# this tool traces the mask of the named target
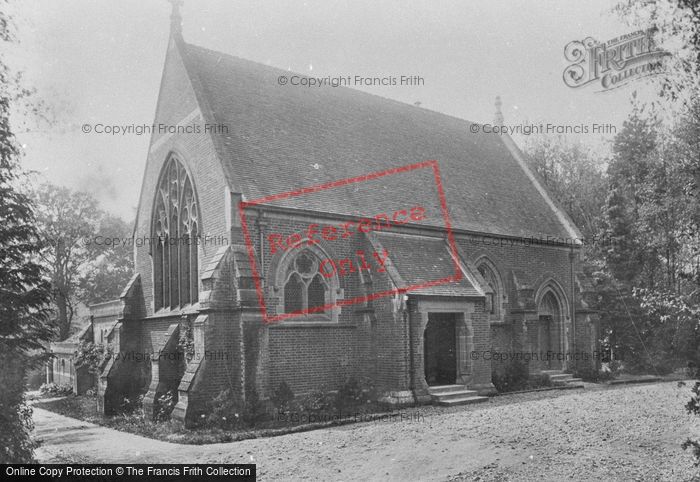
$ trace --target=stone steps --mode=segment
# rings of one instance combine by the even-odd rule
[[[574,378],[572,374],[567,374],[560,370],[542,370],[540,373],[543,375],[547,375],[550,380],[554,386],[583,386],[583,380],[580,378]]]
[[[476,391],[467,389],[464,385],[444,385],[442,386],[437,386],[429,387],[429,392],[434,403],[441,406],[449,406],[462,405],[474,403],[479,403],[488,400],[489,397],[479,396]]]

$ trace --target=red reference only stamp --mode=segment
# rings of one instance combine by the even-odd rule
[[[437,161],[431,160],[317,185],[239,203],[239,215],[261,312],[265,323],[270,323],[292,318],[300,318],[316,313],[325,313],[334,308],[367,302],[379,298],[391,296],[443,284],[459,281],[464,276],[457,262],[457,252]],[[452,261],[454,272],[438,279],[425,280],[406,286],[335,300],[329,303],[317,302],[290,312],[270,313],[267,307],[265,294],[254,246],[245,213],[246,208],[253,207],[276,206],[275,202],[376,180],[423,169],[431,171],[439,209],[431,214],[440,219],[430,219],[431,213],[419,202],[393,209],[347,219],[348,215],[341,215],[338,219],[328,222],[311,222],[289,234],[280,232],[273,228],[262,236],[260,249],[272,256],[288,255],[316,245],[328,246],[337,243],[345,243],[345,249],[333,250],[347,253],[350,243],[358,241],[358,237],[368,236],[372,233],[394,232],[410,224],[428,224],[433,227],[443,227]],[[355,248],[351,256],[333,257],[327,255],[316,261],[315,272],[324,279],[342,278],[362,272],[386,273],[392,254],[386,249]]]

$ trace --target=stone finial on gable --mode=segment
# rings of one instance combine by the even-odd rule
[[[167,0],[172,4],[172,9],[170,18],[171,22],[171,35],[175,34],[180,35],[182,34],[182,17],[180,11],[180,7],[184,4],[184,0]]]
[[[502,104],[502,102],[500,96],[496,96],[495,100],[495,104],[496,110],[494,117],[494,125],[503,125],[504,121],[504,118],[501,110]]]

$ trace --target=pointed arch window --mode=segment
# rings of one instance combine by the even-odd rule
[[[200,231],[197,202],[193,184],[182,162],[172,154],[163,169],[156,192],[156,199],[153,217],[153,237],[155,245],[153,252],[154,278],[154,295],[155,309],[169,308],[173,309],[198,301],[198,237]]]
[[[477,265],[477,269],[488,285],[491,289],[492,293],[487,295],[486,306],[486,311],[492,321],[498,321],[502,320],[502,299],[504,295],[503,286],[495,268],[488,259],[484,258]]]
[[[308,250],[304,250],[294,257],[286,266],[285,282],[283,288],[284,312],[289,313],[310,310],[329,304],[330,287],[325,279],[319,272],[320,261],[318,257]]]

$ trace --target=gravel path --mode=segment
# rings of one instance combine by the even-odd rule
[[[406,415],[421,415],[403,421],[362,423],[277,437],[203,446],[181,445],[156,441],[75,420],[35,408],[36,437],[43,441],[37,455],[44,462],[201,462],[255,462],[260,479],[383,480],[688,480],[700,471],[693,468],[692,455],[679,446],[688,437],[700,437],[700,418],[687,415],[683,407],[690,396],[689,386],[680,388],[674,383],[605,387],[586,384],[586,390],[552,391],[497,397],[478,405],[448,408],[423,407],[406,411]]]

